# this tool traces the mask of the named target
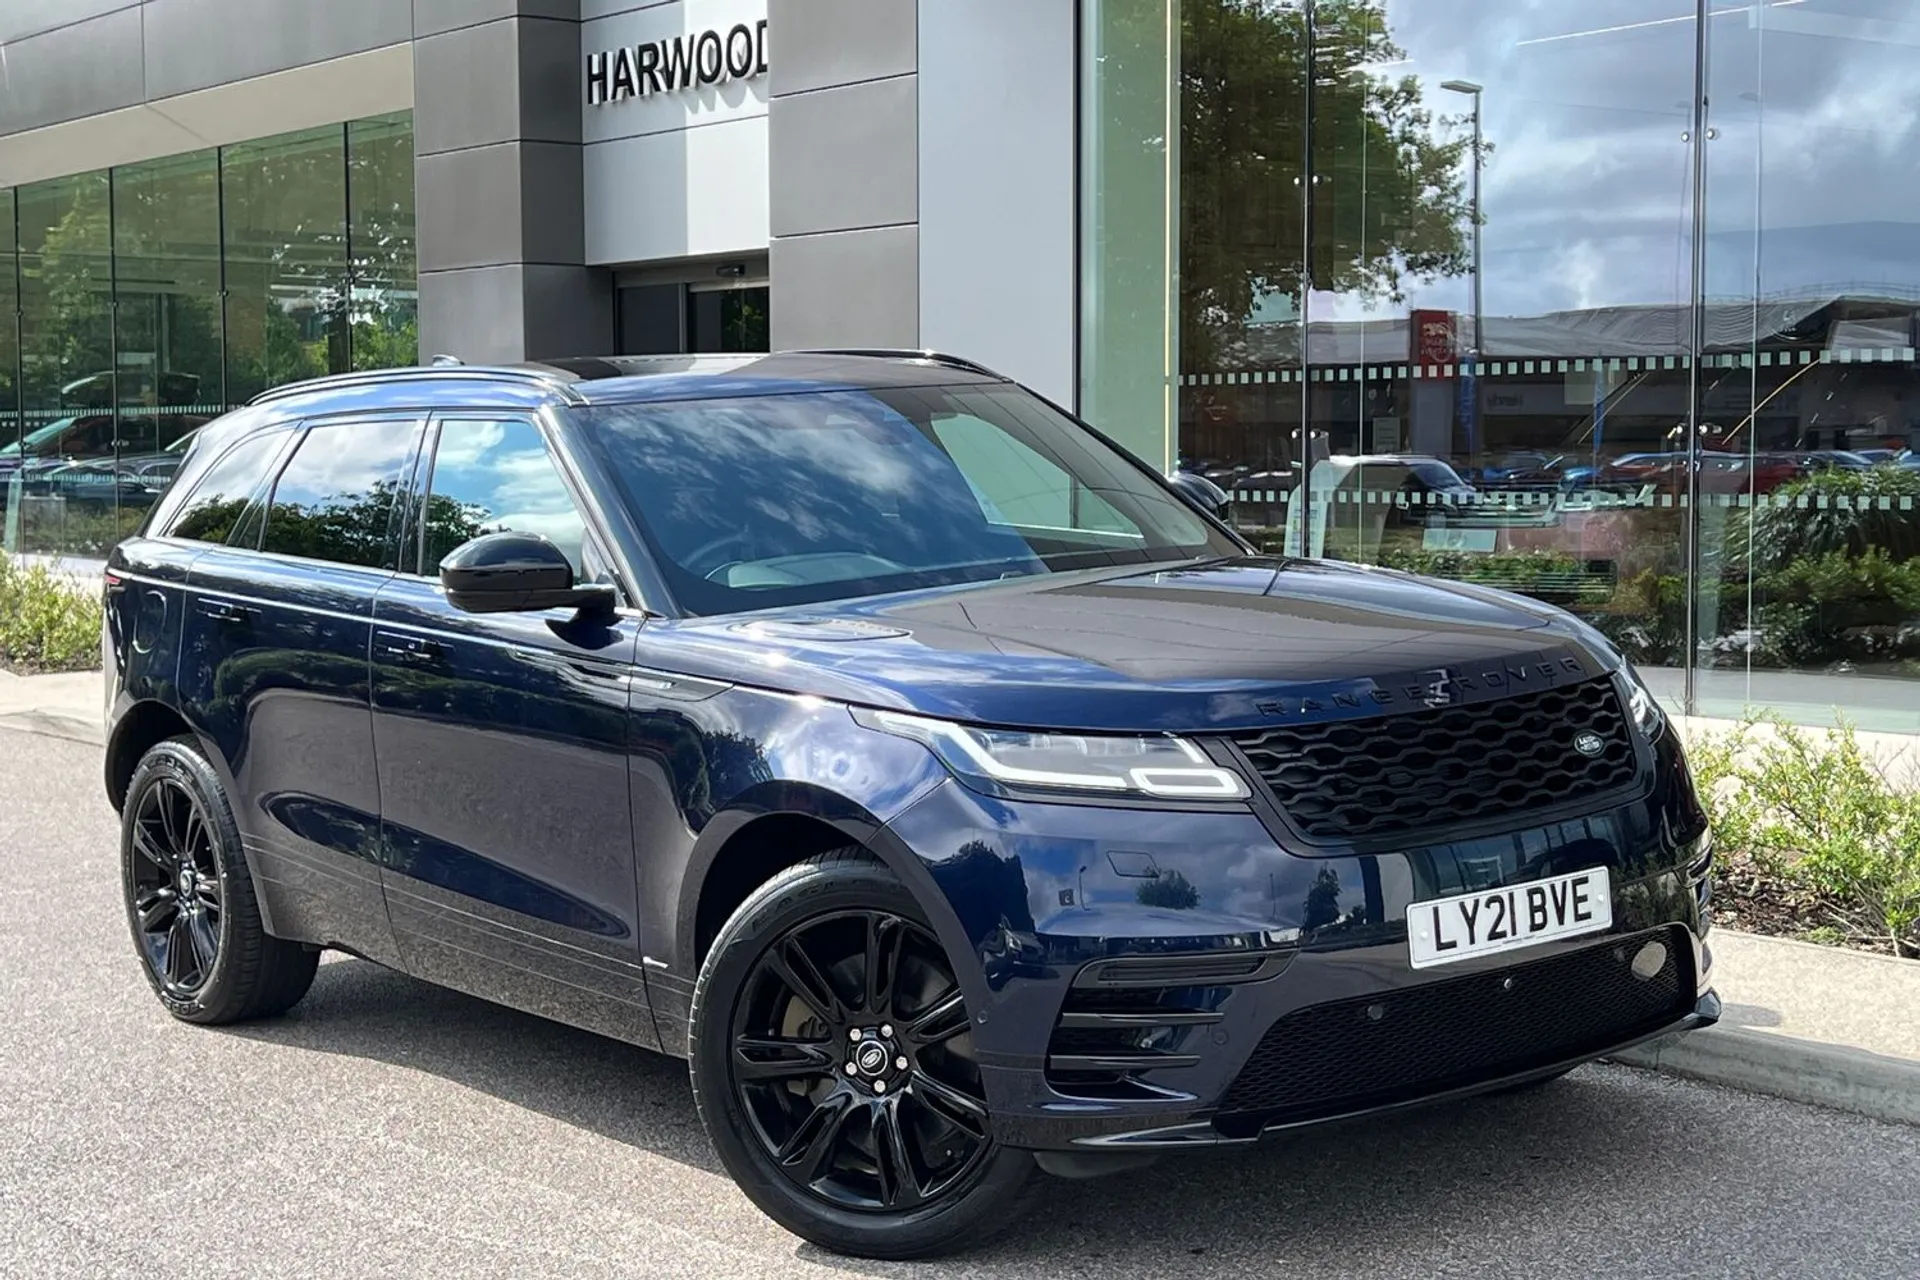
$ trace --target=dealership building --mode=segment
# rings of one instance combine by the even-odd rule
[[[1513,587],[1570,607],[1621,644],[1674,706],[1719,717],[1763,705],[1800,720],[1920,733],[1920,465],[1919,191],[1919,4],[1908,0],[1340,0],[18,0],[0,7],[0,487],[8,551],[92,556],[137,521],[174,445],[207,418],[294,379],[452,355],[469,362],[808,347],[934,348],[988,364],[1072,408],[1155,465],[1208,475],[1255,542]]]

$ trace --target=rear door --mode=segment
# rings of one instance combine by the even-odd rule
[[[395,572],[401,514],[424,425],[418,416],[319,420],[302,431],[265,502],[255,502],[236,522],[222,545],[196,558],[189,572],[181,668],[182,700],[231,766],[236,817],[271,930],[278,935],[342,947],[383,963],[398,964],[379,877],[379,799],[368,685],[368,652],[374,596]]]
[[[569,610],[487,615],[466,614],[450,606],[436,579],[441,558],[474,536],[507,529],[543,534],[565,550],[580,581],[602,578],[601,560],[558,456],[533,417],[478,414],[442,417],[434,426],[403,571],[382,589],[375,604],[373,643],[374,746],[378,764],[388,907],[408,969],[423,978],[641,1044],[654,1044],[636,933],[636,879],[626,756],[628,684],[640,620],[632,616],[582,623]]]

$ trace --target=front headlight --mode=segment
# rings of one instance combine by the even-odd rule
[[[1644,684],[1631,664],[1623,660],[1619,670],[1628,687],[1628,708],[1631,719],[1647,740],[1652,741],[1657,738],[1665,723],[1665,716],[1654,697]]]
[[[1247,785],[1235,771],[1215,766],[1196,745],[1174,736],[1119,736],[985,729],[896,712],[854,709],[854,718],[866,727],[924,743],[963,783],[991,795],[1052,791],[1195,801],[1238,801],[1249,797]]]

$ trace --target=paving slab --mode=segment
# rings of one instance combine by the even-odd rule
[[[104,743],[104,677],[100,671],[27,676],[0,671],[0,726],[99,745]]]

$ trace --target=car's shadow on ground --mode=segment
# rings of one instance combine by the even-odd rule
[[[1589,1070],[1535,1090],[1273,1138],[1255,1147],[1165,1160],[1142,1172],[1078,1183],[1036,1175],[1021,1225],[985,1247],[942,1264],[850,1264],[860,1274],[1026,1276],[1045,1258],[1055,1268],[1064,1258],[1100,1277],[1218,1274],[1224,1264],[1257,1276],[1308,1266],[1348,1273],[1425,1241],[1437,1249],[1468,1249],[1476,1234],[1498,1238],[1527,1230],[1527,1222],[1489,1221],[1493,1206],[1523,1204],[1543,1232],[1592,1212],[1597,1187],[1643,1187],[1648,1213],[1670,1212],[1674,1190],[1647,1167],[1672,1157],[1678,1128],[1699,1143],[1715,1121],[1709,1104],[1697,1101],[1683,1118],[1669,1114],[1674,1103],[1624,1085],[1617,1069]],[[366,962],[339,958],[322,965],[309,998],[286,1018],[234,1028],[233,1033],[286,1047],[377,1060],[425,1072],[651,1153],[724,1177],[699,1125],[682,1062],[417,981]],[[803,1244],[797,1255],[824,1266],[841,1260]]]

